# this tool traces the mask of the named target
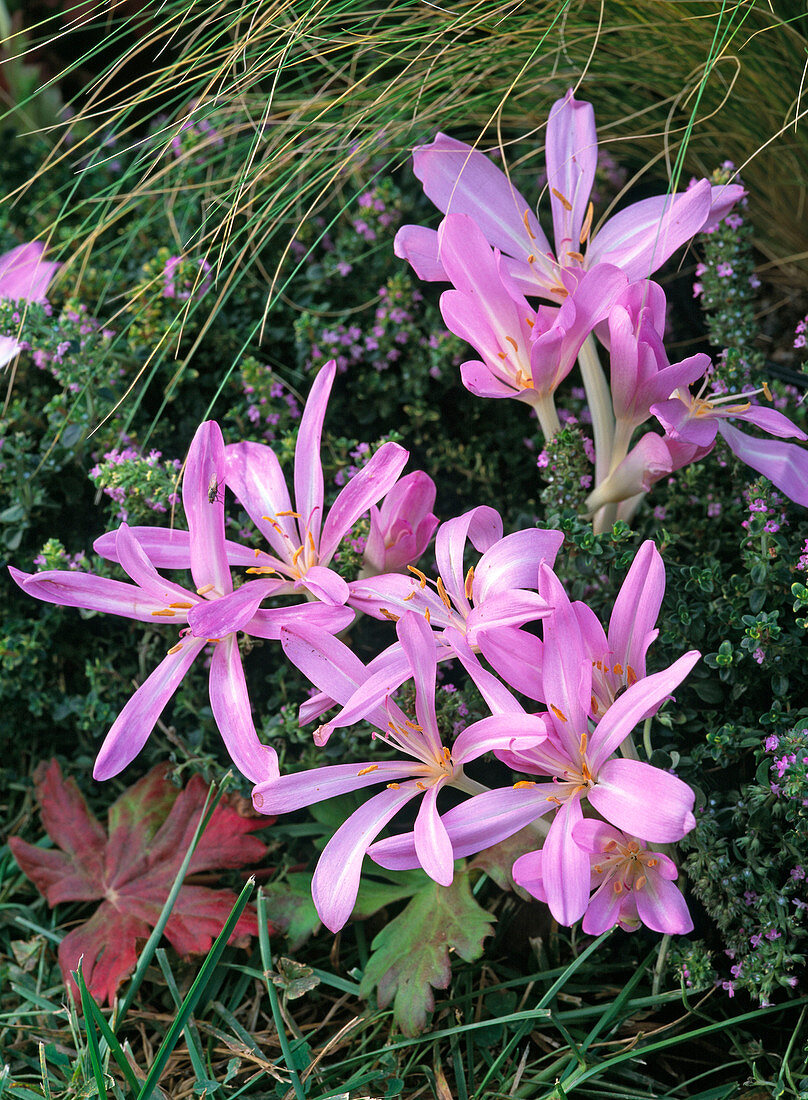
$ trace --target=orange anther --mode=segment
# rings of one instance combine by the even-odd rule
[[[198,595],[202,596],[213,590],[215,587],[214,583],[209,583],[195,590]]]
[[[550,704],[550,709],[558,719],[566,723],[568,720],[561,710],[554,705],[555,704]]]
[[[536,238],[535,234],[531,230],[528,218],[529,218],[529,212],[526,208],[523,215],[523,220],[528,234],[531,239],[535,240]]]
[[[570,211],[573,209],[572,203],[562,194],[556,188],[551,188],[551,192],[561,203],[565,210]]]
[[[442,601],[447,608],[451,610],[451,603],[448,597],[442,578],[439,576],[437,580],[437,587],[438,593]]]
[[[536,783],[533,781],[518,781],[513,785],[514,789],[531,788],[536,786]]]
[[[168,655],[172,655],[177,652],[183,648],[183,643],[179,642],[169,649],[167,652]]]
[[[379,765],[375,764],[372,764],[360,770],[357,774],[358,778],[359,777],[369,774],[378,769]]]
[[[593,219],[594,209],[593,203],[591,201],[588,206],[585,218],[581,229],[579,241],[582,246],[587,240],[590,232]]]

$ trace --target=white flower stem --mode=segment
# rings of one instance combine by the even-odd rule
[[[610,469],[614,430],[614,418],[612,406],[611,392],[600,363],[593,336],[590,334],[582,345],[578,359],[588,404],[592,418],[596,462],[595,467],[595,486],[599,485]]]

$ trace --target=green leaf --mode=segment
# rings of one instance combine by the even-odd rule
[[[395,1021],[406,1036],[414,1036],[426,1026],[428,1015],[434,1007],[433,988],[447,988],[451,974],[449,954],[452,950],[471,963],[482,954],[482,941],[493,932],[490,915],[472,898],[467,873],[457,874],[451,886],[443,887],[430,880],[399,915],[373,939],[371,955],[360,986],[360,996],[368,996],[376,986],[379,1006],[384,1009],[392,1000]]]

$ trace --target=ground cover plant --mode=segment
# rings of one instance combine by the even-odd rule
[[[0,536],[4,553],[2,727],[5,750],[0,874],[0,1096],[548,1097],[806,1097],[805,1020],[808,711],[803,698],[808,596],[808,458],[804,379],[806,299],[798,241],[806,17],[770,4],[721,4],[473,6],[459,8],[251,5],[133,4],[124,11],[4,9],[7,99],[0,253],[0,345],[6,388],[0,431]],[[632,42],[631,79],[615,43]]]

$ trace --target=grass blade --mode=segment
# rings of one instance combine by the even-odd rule
[[[100,1100],[106,1100],[107,1094],[97,1035],[90,1008],[91,997],[84,981],[82,970],[82,962],[80,958],[77,971],[73,975],[79,987],[81,1002],[85,1020],[85,1028],[90,1059]]]
[[[272,969],[272,961],[266,912],[266,904],[263,890],[259,887],[257,902],[259,937],[259,944],[264,975],[272,1013],[285,1063],[289,1072],[296,1100],[305,1100],[306,1093],[296,1069],[292,1051],[288,1041],[276,989],[269,976]]]
[[[149,1100],[162,1072],[188,1021],[207,985],[216,967],[254,888],[255,880],[251,877],[242,890],[220,934],[214,942],[208,955],[183,1002],[156,1055],[154,1062],[138,1095],[137,1100]]]

